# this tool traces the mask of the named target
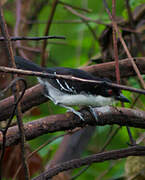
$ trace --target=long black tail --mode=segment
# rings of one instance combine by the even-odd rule
[[[15,60],[16,66],[18,69],[27,70],[40,72],[44,71],[44,68],[41,67],[29,60],[23,58],[19,56],[15,56]]]

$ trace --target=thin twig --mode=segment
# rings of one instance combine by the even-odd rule
[[[29,172],[25,156],[25,148],[24,141],[25,143],[24,129],[22,120],[22,116],[21,107],[20,103],[18,103],[16,111],[17,120],[18,124],[21,137],[21,148],[23,164],[24,169],[25,173],[25,179],[28,180],[29,180]],[[13,53],[12,46],[9,35],[7,27],[4,20],[3,11],[1,6],[1,2],[0,5],[0,20],[1,32],[5,39],[5,42],[7,53],[8,58],[12,65],[12,67],[16,68],[14,57]],[[15,101],[17,101],[19,98],[19,85],[20,84],[16,83],[16,92],[14,92]],[[17,75],[13,76],[16,77],[17,77]],[[1,177],[1,173],[0,175]]]
[[[135,30],[135,25],[132,13],[131,8],[129,2],[129,0],[125,0],[126,4],[127,11],[128,13],[129,21],[131,28],[131,29]],[[140,36],[137,34],[139,33],[133,32],[137,46],[140,51],[141,52],[143,56],[145,56],[145,52],[143,48],[143,44],[140,39]]]
[[[35,41],[47,39],[65,39],[65,37],[63,36],[43,36],[41,37],[10,37],[11,42],[12,41],[23,40],[34,40]],[[0,41],[4,41],[4,37],[0,37]]]
[[[74,180],[80,176],[85,172],[88,170],[91,165],[90,164],[84,167],[84,168],[79,171],[81,172],[77,172],[79,173],[75,175],[70,179],[73,180]]]
[[[133,108],[137,102],[140,97],[140,94],[138,94],[135,98],[130,107],[131,108]]]
[[[46,36],[49,35],[50,29],[52,22],[55,12],[58,2],[58,0],[54,0],[52,4],[52,8],[50,14],[50,18],[49,16],[47,24],[44,35]],[[45,53],[47,44],[47,40],[44,40],[42,47],[42,60],[41,65],[44,66],[46,65],[46,61],[45,63],[46,60],[46,56]]]
[[[22,10],[21,12],[22,8],[22,0],[16,0],[16,22],[14,30],[14,36],[17,37],[19,36],[19,29],[21,29],[20,25],[21,19],[21,14]],[[27,58],[26,54],[24,53],[23,49],[19,49],[19,47],[20,47],[22,42],[18,40],[14,45],[15,45],[15,49],[18,49],[19,54],[24,58]]]
[[[142,94],[145,94],[145,90],[129,87],[130,86],[121,85],[109,82],[103,81],[91,80],[83,79],[68,75],[69,76],[65,75],[53,74],[40,72],[24,70],[12,68],[1,66],[0,67],[0,72],[16,74],[18,74],[32,76],[42,77],[54,79],[55,78],[61,79],[65,79],[73,81],[85,82],[89,84],[93,83],[94,85],[101,84],[105,84],[107,87],[107,85],[111,87],[115,87],[120,89],[129,91]]]
[[[116,163],[118,162],[115,161],[111,162],[110,167],[109,165],[108,169],[104,170],[104,172],[100,174],[98,178],[95,180],[102,180],[105,175],[114,167],[115,163]]]
[[[43,148],[47,145],[53,142],[57,139],[62,137],[68,134],[69,133],[64,133],[66,134],[59,135],[50,139],[36,149],[34,151],[29,154],[28,154],[26,158],[27,158],[27,160],[31,158],[32,156]],[[22,167],[22,165],[21,163],[17,170],[12,179],[16,179],[16,178]]]
[[[21,19],[21,0],[16,0],[16,21],[14,31],[14,35],[17,36],[18,36],[19,32],[19,26]]]
[[[92,155],[89,156],[84,158],[76,159],[71,160],[57,165],[51,168],[50,168],[35,178],[32,179],[35,180],[39,180],[43,178],[43,179],[47,179],[51,178],[61,172],[72,169],[78,168],[85,165],[93,163],[102,162],[109,160],[114,160],[127,157],[130,156],[134,156],[138,155],[142,156],[145,155],[145,147],[143,146],[133,146],[135,147],[131,147],[119,150],[116,150],[105,152]]]
[[[98,41],[98,37],[97,37],[96,33],[88,22],[81,18],[84,23],[86,24],[92,35],[94,39],[94,40]]]
[[[72,134],[78,131],[79,131],[79,129],[75,129],[77,130],[74,130],[70,132],[68,132],[64,134],[53,137],[45,142],[45,143],[39,146],[39,147],[29,154],[28,154],[26,158],[27,158],[27,160],[31,158],[32,156],[43,148],[47,145],[55,141],[55,140],[64,136]],[[20,165],[15,174],[13,178],[11,179],[16,179],[17,176],[22,167],[22,165]]]
[[[117,36],[116,38],[117,34],[115,26],[115,22],[114,24],[116,17],[115,19],[116,5],[116,0],[112,0],[112,16],[113,32],[113,43],[114,51],[115,67],[116,73],[117,83],[120,84],[120,77],[119,62],[118,50],[117,43]],[[131,144],[135,144],[135,143],[132,136],[130,128],[127,126],[127,128],[126,126],[127,130],[130,140]],[[124,107],[124,103],[122,101],[122,107]]]
[[[117,127],[116,129],[112,131],[108,138],[101,149],[100,154],[102,151],[103,153],[106,148],[110,143],[116,134],[117,134],[121,127]]]
[[[65,8],[73,14],[82,19],[84,19],[87,23],[89,21],[90,22],[94,22],[98,24],[101,24],[106,26],[107,24],[102,22],[99,20],[94,20],[90,18],[83,15],[84,14],[79,13],[72,8],[67,6],[64,6]]]
[[[41,53],[41,49],[40,48],[36,48],[25,46],[19,46],[20,49],[24,49],[24,50],[37,53]]]
[[[113,132],[112,130],[112,132],[109,136],[104,145],[99,152],[99,153],[104,152],[104,151],[110,143],[116,134],[117,134],[121,127],[116,128]],[[77,174],[72,177],[71,180],[74,180],[81,175],[83,174],[81,173],[84,173],[87,169],[88,171],[88,169],[91,165],[90,164],[85,167]]]
[[[74,9],[80,10],[88,13],[92,12],[92,10],[91,9],[83,8],[85,7],[81,8],[83,7],[78,7],[65,2],[63,2],[59,0],[59,4],[65,5]]]
[[[116,38],[117,35],[114,24],[115,18],[115,0],[112,0],[112,17],[114,21],[112,21],[113,27],[113,41],[114,53],[115,65],[116,75],[117,83],[120,84],[120,77],[119,62],[118,50],[117,43],[117,36]]]
[[[68,20],[55,20],[51,23],[56,24],[74,24],[74,23],[78,24],[83,23],[81,20],[77,19],[72,19]],[[89,24],[89,22],[93,23],[100,24],[107,26],[112,27],[112,24],[103,23],[102,21],[102,24],[100,20],[96,20],[92,19],[81,14],[79,14],[83,17],[84,16],[84,17]],[[22,21],[23,23],[28,24],[46,24],[47,22],[47,20],[28,20],[26,21]],[[136,30],[134,30],[128,27],[122,27],[122,25],[120,25],[120,21],[117,22],[116,20],[117,25],[118,23],[119,28],[125,31],[132,32],[140,33]],[[104,20],[106,19],[101,19]]]
[[[18,100],[16,101],[18,102],[15,102],[13,110],[11,115],[7,123],[5,128],[2,130],[1,131],[3,135],[3,140],[1,148],[0,163],[0,173],[2,169],[2,165],[5,151],[6,137],[6,136],[8,129],[9,128],[11,123],[16,111],[18,103],[19,103],[22,98],[24,94],[26,89],[27,89],[27,85],[25,80],[21,78],[17,78],[15,79],[10,83],[8,87],[4,89],[1,93],[4,93],[5,92],[15,84],[16,84],[17,81],[22,81],[24,85],[23,91],[22,92]]]
[[[134,60],[130,53],[124,40],[121,34],[119,29],[118,28],[117,24],[112,18],[112,16],[109,10],[108,6],[106,2],[106,0],[103,0],[105,8],[110,18],[113,22],[114,23],[114,27],[116,31],[118,34],[119,38],[121,42],[128,57],[129,58],[131,59],[131,62],[134,69],[138,77],[143,88],[145,89],[145,83],[142,76],[141,75],[139,70],[135,62],[134,61]]]

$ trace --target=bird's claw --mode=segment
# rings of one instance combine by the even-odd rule
[[[73,112],[75,114],[83,121],[85,121],[85,120],[82,115],[83,114],[77,111]]]
[[[83,114],[73,109],[68,109],[67,112],[72,112],[76,115],[83,121],[85,121],[85,120],[82,115]]]
[[[92,107],[90,106],[89,105],[89,109],[94,118],[95,118],[96,122],[98,122],[98,117],[96,113]]]
[[[74,109],[73,108],[60,103],[58,103],[58,105],[63,107],[67,109],[67,112],[72,112],[76,115],[83,121],[85,121],[85,120],[82,115],[83,114],[79,112]]]

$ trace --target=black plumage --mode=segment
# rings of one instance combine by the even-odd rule
[[[87,80],[85,81],[81,81],[69,79],[57,78],[48,78],[37,77],[39,82],[44,86],[44,95],[54,102],[55,104],[66,108],[70,111],[71,111],[75,114],[80,117],[80,119],[84,120],[81,113],[70,107],[76,105],[81,106],[89,106],[91,111],[93,114],[96,120],[98,120],[98,119],[95,112],[94,111],[91,107],[102,106],[107,105],[111,103],[113,99],[119,100],[125,102],[129,102],[128,99],[121,94],[119,88],[111,87],[106,83],[107,81],[111,82],[109,80],[103,79],[98,78],[82,70],[62,67],[58,67],[48,68],[41,67],[30,61],[18,56],[15,56],[15,61],[17,68],[25,70],[27,70],[39,72],[43,72],[53,74],[71,76],[82,79]],[[101,82],[99,84],[87,81],[88,80],[96,80]]]
[[[44,72],[52,74],[66,75],[70,75],[75,77],[87,80],[93,80],[102,81],[102,84],[97,84],[84,82],[79,81],[75,80],[76,81],[69,79],[71,80],[61,79],[47,79],[48,82],[57,89],[60,89],[63,93],[72,94],[84,94],[101,95],[105,97],[108,97],[114,95],[116,96],[120,94],[120,90],[117,88],[108,87],[110,86],[104,83],[107,81],[110,82],[110,80],[98,78],[82,70],[78,69],[69,68],[61,67],[57,67],[47,68],[41,67],[31,61],[30,61],[18,56],[15,56],[15,61],[17,68],[25,70],[29,70],[33,71]],[[108,93],[109,88],[110,89],[112,89],[112,93]],[[44,78],[43,78],[44,80],[46,79]]]

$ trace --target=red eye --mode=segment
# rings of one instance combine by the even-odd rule
[[[113,92],[112,89],[109,89],[108,92],[109,95],[112,95]]]

